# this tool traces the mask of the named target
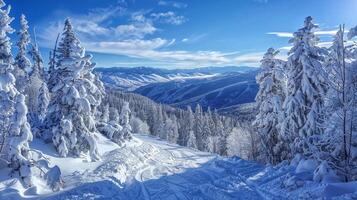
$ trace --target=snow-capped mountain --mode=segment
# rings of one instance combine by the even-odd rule
[[[199,104],[205,108],[210,107],[214,109],[219,109],[239,104],[253,102],[258,90],[258,86],[255,80],[256,71],[243,73],[235,72],[227,74],[221,74],[210,78],[200,79],[196,79],[181,81],[172,81],[164,83],[156,83],[141,87],[135,90],[135,92],[148,97],[158,102],[178,107],[194,106]]]
[[[127,90],[137,93],[150,98],[157,102],[171,105],[177,107],[194,106],[199,103],[204,108],[210,107],[214,109],[219,109],[240,104],[253,102],[258,89],[255,78],[258,71],[256,68],[244,67],[211,67],[191,69],[179,69],[171,70],[143,67],[138,68],[99,68],[95,70],[102,75],[103,82],[109,87]]]
[[[138,88],[154,83],[160,83],[174,81],[182,81],[195,79],[205,79],[215,77],[226,73],[233,72],[246,72],[255,70],[255,68],[245,67],[228,67],[209,67],[189,69],[173,69],[173,70],[157,68],[146,67],[124,68],[120,68],[116,67],[112,68],[96,68],[95,71],[102,75],[102,81],[108,86],[129,91],[132,91]]]

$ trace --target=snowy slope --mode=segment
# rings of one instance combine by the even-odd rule
[[[103,156],[102,160],[94,163],[78,158],[58,158],[53,148],[38,140],[33,143],[33,147],[45,153],[52,163],[59,165],[62,169],[66,188],[60,192],[53,194],[46,190],[38,189],[39,195],[24,195],[30,192],[22,190],[14,180],[4,180],[3,172],[0,182],[0,199],[19,199],[23,198],[30,199],[119,199],[132,200],[149,199],[210,199],[214,200],[227,199],[295,199],[299,198],[312,199],[326,195],[330,197],[334,196],[338,199],[349,199],[357,197],[357,193],[352,194],[355,189],[356,183],[322,185],[304,180],[309,178],[309,173],[295,175],[293,167],[286,165],[274,167],[267,167],[256,163],[243,160],[239,158],[223,158],[218,156],[200,152],[168,143],[148,136],[140,135],[135,135],[133,140],[120,147],[101,136],[97,134],[100,152]],[[290,183],[298,183],[298,186]]]

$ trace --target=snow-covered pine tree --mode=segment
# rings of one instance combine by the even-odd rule
[[[275,58],[279,52],[272,48],[269,48],[261,61],[261,71],[256,78],[259,85],[259,90],[256,99],[257,104],[258,108],[258,113],[253,124],[257,129],[262,140],[263,152],[267,155],[264,155],[264,160],[273,164],[277,164],[286,158],[283,152],[282,145],[283,141],[280,140],[278,127],[279,121],[279,116],[282,111],[282,103],[285,98],[285,92],[282,74],[281,71],[282,71],[283,61],[279,60]]]
[[[187,146],[188,144],[189,139],[191,143],[190,146],[192,149],[193,147],[192,141],[193,142],[194,140],[194,145],[196,149],[197,148],[195,135],[194,134],[194,125],[195,121],[193,112],[190,106],[188,106],[186,112],[184,112],[181,118],[181,123],[182,123],[180,127],[181,132],[180,135],[180,140],[179,138],[180,143],[179,144],[183,146]],[[192,134],[194,135],[191,135]],[[194,139],[193,138],[194,136]]]
[[[132,128],[130,124],[131,112],[130,107],[128,102],[124,102],[121,112],[120,117],[120,125],[123,127],[122,132],[122,136],[124,140],[130,140],[132,137]]]
[[[350,172],[352,176],[350,180],[357,180],[357,167],[356,169],[357,163],[357,117],[357,46],[355,43],[352,45],[348,46],[349,51],[347,51],[352,53],[347,57],[351,57],[352,59],[351,63],[349,69],[350,67],[351,74],[349,74],[352,84],[352,88],[349,94],[350,95],[352,95],[352,119],[350,125],[350,132],[349,137],[347,140],[349,144],[348,143],[349,162],[352,167]],[[348,37],[348,39],[352,40],[353,38],[354,40],[357,35],[357,26],[349,30]]]
[[[44,109],[46,105],[45,104],[41,105],[39,104],[45,103],[47,102],[39,102],[40,98],[44,98],[45,96],[47,97],[47,101],[49,100],[49,96],[47,88],[47,84],[46,86],[42,85],[47,83],[45,83],[43,64],[43,60],[39,51],[38,46],[35,41],[35,44],[31,44],[31,48],[30,53],[33,62],[32,67],[32,72],[30,73],[28,85],[26,88],[26,93],[28,97],[28,101],[27,104],[29,108],[29,116],[30,116],[29,120],[31,124],[32,127],[36,127],[40,126],[43,119],[41,120],[39,115],[45,116],[43,115],[46,111],[48,109],[40,111],[39,109]],[[39,94],[42,92],[47,92],[47,94],[43,94],[45,93]],[[37,106],[41,106],[40,108]],[[43,89],[42,91],[40,90]],[[38,95],[43,95],[41,96]]]
[[[215,117],[216,121],[216,123],[215,121],[216,126],[215,128],[218,140],[217,143],[216,152],[214,152],[219,154],[220,155],[224,155],[225,157],[228,153],[228,135],[229,137],[228,129],[224,127],[223,123],[221,118],[217,117]]]
[[[190,132],[189,130],[187,142],[186,146],[190,148],[197,149],[197,143],[195,134],[193,130],[191,130]]]
[[[326,181],[337,176],[343,177],[345,181],[353,180],[353,172],[355,176],[354,179],[357,179],[357,171],[352,172],[357,164],[356,160],[353,164],[353,162],[357,156],[356,154],[353,159],[352,149],[357,147],[352,145],[353,132],[354,130],[353,118],[356,113],[356,104],[354,104],[356,87],[353,82],[353,77],[355,73],[353,70],[353,65],[350,61],[355,59],[352,52],[356,45],[346,45],[346,43],[344,27],[341,26],[334,38],[333,45],[330,47],[328,56],[326,56],[325,67],[329,76],[328,81],[329,89],[326,98],[325,106],[328,113],[328,118],[326,121],[326,129],[325,134],[320,137],[317,141],[317,145],[319,150],[316,155],[318,159],[323,161],[318,169],[329,169],[324,173],[320,170],[316,170],[315,173],[314,179],[318,181]]]
[[[18,172],[18,175],[26,187],[32,186],[32,175],[31,168],[33,164],[28,142],[32,140],[32,134],[26,117],[27,113],[27,108],[25,102],[25,96],[19,93],[15,87],[15,78],[11,72],[13,68],[12,64],[13,62],[13,58],[11,52],[11,43],[8,34],[14,32],[10,25],[14,18],[9,17],[10,5],[4,10],[5,4],[2,0],[0,0],[0,78],[0,107],[1,111],[0,118],[1,129],[0,136],[0,156],[2,161],[6,161],[7,165],[12,168],[13,172]]]
[[[91,160],[98,160],[99,158],[95,136],[96,129],[95,116],[96,107],[101,103],[102,93],[95,83],[96,79],[91,72],[95,64],[90,62],[92,56],[85,55],[85,51],[80,42],[76,37],[69,19],[66,19],[64,28],[61,39],[59,43],[55,66],[50,76],[50,89],[52,93],[48,114],[46,118],[47,130],[52,130],[52,132],[47,132],[47,137],[52,138],[53,143],[61,156],[78,156],[82,153],[89,153]]]
[[[20,23],[21,27],[19,33],[18,31],[19,41],[17,42],[18,52],[16,58],[15,57],[14,75],[16,78],[16,85],[17,89],[21,92],[25,91],[29,81],[28,81],[30,70],[31,72],[31,63],[28,57],[27,56],[28,51],[27,48],[30,42],[30,35],[28,31],[29,26],[27,21],[25,15],[22,14],[20,18]]]
[[[209,137],[210,133],[209,128],[207,117],[204,114],[202,110],[202,107],[198,104],[197,103],[194,115],[195,117],[195,122],[194,131],[196,135],[197,146],[198,150],[204,151],[208,151],[209,149]]]
[[[153,120],[152,133],[154,136],[159,136],[160,138],[160,135],[164,127],[164,118],[162,109],[161,105],[160,105],[153,107],[153,117],[152,115]]]
[[[106,104],[102,109],[102,114],[98,123],[97,121],[97,127],[98,131],[116,143],[120,145],[123,141],[124,140],[122,131],[123,127],[119,125],[120,120],[120,116],[118,111],[116,108],[110,107],[109,108],[109,104]]]
[[[318,26],[313,23],[312,17],[307,17],[305,20],[304,27],[294,33],[294,38],[290,41],[293,45],[293,46],[289,53],[288,64],[287,62],[288,78],[287,95],[283,105],[284,113],[284,119],[281,126],[281,135],[284,141],[289,144],[291,149],[286,157],[291,158],[296,154],[300,153],[307,157],[311,157],[314,151],[316,150],[313,143],[314,141],[314,135],[318,135],[323,133],[324,114],[323,111],[323,99],[326,92],[326,87],[325,78],[322,74],[323,70],[321,62],[323,58],[320,50],[317,46],[318,39],[315,35],[313,31]]]
[[[159,137],[164,140],[168,140],[168,133],[166,129],[167,127],[168,117],[166,112],[162,110],[162,107],[160,110],[162,113],[162,121],[158,121],[159,125]]]
[[[37,103],[37,107],[36,105],[37,110],[37,114],[39,121],[40,122],[42,123],[45,119],[47,112],[48,107],[50,99],[49,90],[48,92],[47,84],[44,82],[43,82],[39,90],[39,93]]]
[[[12,119],[8,141],[8,147],[7,152],[8,160],[10,161],[10,165],[14,170],[18,170],[20,176],[24,182],[27,187],[32,185],[31,175],[32,177],[31,171],[31,167],[33,166],[31,153],[28,143],[33,140],[33,138],[30,125],[27,121],[27,107],[25,101],[25,96],[22,94],[18,94],[15,99],[15,111],[13,117],[12,115]]]
[[[109,104],[106,104],[106,105],[102,107],[102,110],[101,117],[100,121],[104,123],[108,123],[110,118],[109,119],[110,115],[109,108]]]
[[[200,136],[202,151],[213,152],[212,145],[209,145],[215,143],[214,141],[209,141],[214,138],[216,139],[216,138],[215,134],[214,136],[211,127],[211,123],[213,123],[210,117],[212,117],[207,113],[203,113],[202,116],[202,122],[203,126],[202,127],[202,131]],[[201,108],[202,110],[202,107]]]
[[[170,117],[167,117],[165,124],[165,129],[167,136],[167,141],[171,143],[176,144],[178,139],[178,128],[177,119],[175,115],[174,115]]]

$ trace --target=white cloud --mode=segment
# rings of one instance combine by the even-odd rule
[[[271,35],[275,35],[279,37],[285,37],[289,38],[293,37],[293,33],[285,32],[269,32],[265,34]]]
[[[150,34],[152,34],[157,30],[152,24],[148,23],[133,23],[135,24],[121,25],[117,26],[115,29],[115,35],[125,38],[129,38],[133,37],[138,38],[142,38],[147,35]]]
[[[234,60],[238,65],[253,66],[258,66],[260,65],[260,61],[262,58],[264,54],[264,52],[255,52],[251,53],[247,53],[239,55],[238,56],[234,58]]]
[[[131,57],[139,58],[143,58],[155,60],[159,60],[184,61],[198,62],[223,63],[228,63],[230,60],[226,58],[224,53],[212,51],[199,51],[195,52],[181,51],[159,51],[160,48],[169,46],[174,42],[173,40],[169,41],[161,38],[157,38],[152,40],[130,40],[107,42],[91,42],[85,43],[86,48],[91,51],[101,53],[107,53],[119,55],[123,55]]]
[[[176,42],[175,38],[166,39],[168,38],[155,37],[155,33],[159,30],[155,26],[156,20],[168,20],[164,22],[174,24],[178,24],[182,23],[183,18],[178,16],[174,12],[154,13],[155,14],[141,12],[127,13],[124,8],[119,6],[115,8],[110,7],[118,12],[114,12],[107,8],[93,10],[85,15],[81,15],[65,14],[71,16],[72,23],[78,37],[81,41],[83,45],[88,51],[102,53],[125,56],[148,62],[166,64],[169,66],[178,66],[182,67],[187,66],[207,66],[212,65],[219,66],[240,64],[239,59],[235,60],[232,58],[237,55],[237,52],[203,51],[169,50]],[[63,15],[61,15],[61,20],[43,23],[40,30],[38,32],[41,45],[52,48],[58,33],[62,32],[63,26]],[[193,42],[198,40],[205,36],[205,34],[200,35],[195,35],[182,39],[183,42]],[[120,25],[113,23],[117,17],[126,17],[127,23],[121,24]]]
[[[163,0],[159,0],[158,3],[158,5],[163,6],[169,6],[177,8],[186,8],[188,5],[184,3],[175,1]]]
[[[337,30],[320,30],[313,32],[316,34],[314,35],[323,36],[334,36],[337,32],[339,30],[335,29]],[[269,35],[274,35],[278,37],[288,38],[292,38],[293,37],[293,33],[289,32],[267,32],[269,33],[265,33]]]
[[[177,14],[171,11],[167,11],[169,12],[153,13],[151,15],[152,19],[161,23],[164,23],[176,25],[180,25],[187,21],[185,17],[184,16],[176,15]]]
[[[326,30],[316,31],[315,34],[317,35],[321,35],[332,36],[336,35],[336,34],[338,30],[337,29],[335,30]]]

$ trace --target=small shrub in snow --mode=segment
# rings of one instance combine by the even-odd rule
[[[62,188],[63,188],[64,183],[61,176],[61,172],[58,166],[54,166],[54,167],[49,169],[45,175],[44,177],[47,182],[47,185],[49,185],[53,191],[58,191]]]

